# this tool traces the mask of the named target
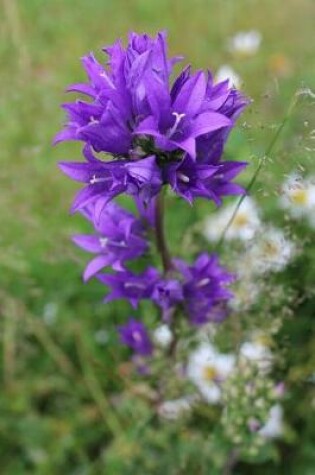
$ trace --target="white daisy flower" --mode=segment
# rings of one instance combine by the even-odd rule
[[[280,229],[269,227],[262,231],[249,250],[247,254],[247,262],[253,272],[258,274],[270,271],[282,271],[295,255],[296,248],[293,242],[285,237],[284,233]]]
[[[171,344],[173,337],[172,333],[168,325],[166,324],[162,324],[154,330],[153,335],[153,339],[155,343],[159,346],[163,348],[167,348]]]
[[[277,405],[272,406],[270,410],[268,418],[265,424],[258,432],[261,436],[267,439],[272,439],[280,437],[283,433],[284,429],[283,418],[283,407],[279,404],[275,404]]]
[[[240,348],[240,360],[256,364],[258,368],[262,374],[266,374],[271,371],[273,360],[273,355],[269,347],[266,343],[268,339],[263,335],[259,334],[254,337],[252,341],[248,341],[243,343]]]
[[[257,53],[261,43],[262,37],[261,33],[255,30],[251,30],[249,31],[242,31],[233,36],[229,41],[228,48],[232,53],[244,56],[251,56]]]
[[[198,396],[192,395],[194,396],[189,396],[167,401],[162,402],[158,407],[158,414],[163,418],[169,420],[176,420],[185,414],[189,413],[194,403],[198,400]]]
[[[246,197],[242,202],[236,214],[225,235],[226,240],[239,239],[245,241],[252,239],[261,224],[258,207],[252,198]],[[215,215],[208,218],[205,223],[204,234],[209,241],[217,241],[221,236],[227,225],[232,217],[236,207],[236,203],[233,203],[219,210]]]
[[[237,89],[240,89],[242,82],[241,77],[228,65],[222,65],[218,70],[215,76],[216,83],[217,82],[222,82],[226,80],[229,80],[229,87],[231,88],[233,87]]]
[[[315,228],[315,178],[311,177],[308,179],[303,179],[297,172],[289,176],[282,186],[282,194],[279,200],[279,203],[282,208],[287,210],[293,219],[299,219],[306,217],[313,228]]]
[[[219,402],[221,398],[221,389],[220,385],[230,374],[233,370],[235,363],[235,356],[231,354],[220,354],[213,345],[209,344],[203,343],[190,355],[187,367],[187,376],[196,386],[205,400],[210,404],[214,404]]]

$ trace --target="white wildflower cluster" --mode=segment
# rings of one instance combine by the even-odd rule
[[[162,324],[155,329],[153,333],[153,339],[156,345],[161,348],[168,348],[171,343],[173,339],[172,331],[171,331],[170,327],[166,324]]]
[[[231,38],[229,39],[228,44],[228,50],[233,54],[238,56],[249,57],[255,55],[258,51],[260,47],[262,39],[262,36],[260,32],[256,30],[251,30],[249,31],[241,31],[237,33]]]
[[[231,354],[225,354],[221,353],[210,343],[202,343],[196,350],[192,352],[189,358],[187,368],[187,377],[189,378],[199,391],[204,400],[211,404],[218,403],[221,399],[222,391],[221,389],[222,385],[234,369],[235,361],[235,356]]]
[[[284,392],[279,390],[279,385],[275,385],[267,374],[271,367],[270,350],[261,345],[247,342],[242,346],[239,359],[233,373],[227,381],[224,387],[223,397],[224,408],[222,414],[222,423],[227,437],[236,445],[240,447],[247,455],[254,456],[258,454],[260,449],[269,440],[284,436],[283,408],[279,402]]]
[[[210,323],[197,333],[197,345],[190,350],[190,344],[186,345],[181,362],[181,378],[186,381],[178,397],[160,402],[158,406],[158,413],[161,418],[174,421],[189,416],[201,404],[220,408],[221,422],[226,438],[244,454],[256,457],[269,441],[285,436],[284,412],[281,402],[284,391],[284,384],[275,382],[272,378],[272,371],[277,358],[273,350],[275,331],[269,326],[268,333],[262,330],[248,330],[245,337],[239,336],[237,350],[222,352],[219,348],[220,332],[214,324]],[[255,304],[265,290],[270,273],[281,272],[293,260],[297,253],[297,247],[284,230],[265,221],[258,203],[253,198],[245,197],[237,209],[237,202],[223,207],[213,216],[208,217],[204,223],[203,234],[210,243],[217,243],[224,233],[224,239],[230,243],[237,252],[237,273],[239,277],[236,283],[235,296],[230,305],[233,310],[240,314]],[[289,177],[283,186],[283,192],[279,202],[280,209],[285,210],[295,219],[305,218],[311,226],[315,225],[315,186],[311,179],[304,180],[296,174]],[[168,349],[172,343],[174,336],[167,325],[163,325],[154,332],[153,338],[157,346]]]
[[[270,376],[274,361],[270,340],[267,335],[262,332],[255,332],[241,344],[238,353],[222,353],[209,338],[201,338],[199,345],[189,353],[184,377],[192,383],[196,390],[188,395],[182,395],[176,399],[164,401],[158,405],[157,412],[161,418],[171,421],[176,421],[189,416],[198,404],[216,405],[221,407],[221,423],[227,438],[247,455],[256,456],[268,441],[284,436],[283,409],[281,403],[281,399],[284,393],[284,387],[283,383],[274,384]],[[210,331],[211,339],[215,338],[214,333]]]
[[[238,239],[242,241],[247,241],[253,238],[255,234],[261,226],[260,212],[255,202],[252,198],[247,197],[242,202],[235,216],[233,217],[236,207],[235,203],[223,207],[213,216],[208,217],[205,222],[204,234],[207,239],[212,242],[218,241],[229,223],[229,225],[224,236],[226,240]]]
[[[158,407],[158,413],[161,418],[169,420],[176,420],[190,413],[192,409],[198,400],[198,395],[193,395],[189,396],[183,397],[177,399],[165,401],[161,403]]]
[[[235,296],[230,303],[231,308],[236,311],[243,311],[248,309],[257,302],[264,286],[261,278],[270,272],[278,272],[283,270],[296,254],[296,247],[293,242],[281,229],[265,223],[262,219],[262,214],[257,204],[253,198],[245,197],[238,208],[236,202],[223,207],[214,217],[210,216],[205,220],[203,232],[208,242],[218,242],[223,235],[226,241],[237,241],[243,244],[243,251],[237,253],[237,266],[236,271],[239,278],[235,286]]]
[[[249,247],[245,261],[249,266],[249,268],[253,274],[264,274],[268,272],[275,272],[282,271],[292,259],[296,252],[296,248],[293,242],[285,236],[284,232],[281,229],[270,226],[265,226],[265,228],[261,234],[253,241]]]
[[[229,87],[233,87],[237,89],[240,89],[242,85],[242,80],[238,73],[234,71],[234,69],[230,66],[226,64],[223,64],[217,71],[215,77],[216,82],[221,82],[227,80],[229,81]]]
[[[279,201],[280,207],[287,211],[294,220],[305,219],[312,228],[315,229],[315,177],[310,177],[304,180],[299,173],[295,172],[288,176],[285,182],[283,183],[281,191],[282,191]]]
[[[255,30],[240,32],[236,33],[233,37],[229,39],[227,47],[229,51],[233,56],[242,57],[250,57],[255,55],[259,49],[261,42],[262,38],[261,33]],[[238,89],[242,88],[243,82],[241,77],[234,69],[231,65],[227,64],[222,64],[216,72],[215,77],[215,81],[219,83],[220,82],[227,80],[229,81],[229,86]]]

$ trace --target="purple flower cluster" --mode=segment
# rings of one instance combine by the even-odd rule
[[[136,309],[140,300],[151,300],[161,311],[163,321],[172,324],[177,311],[185,315],[192,324],[199,325],[212,321],[221,321],[226,313],[226,301],[232,296],[226,286],[234,279],[219,263],[216,255],[201,254],[191,266],[179,259],[170,259],[163,273],[152,266],[137,274],[128,268],[127,263],[144,255],[148,249],[146,230],[151,227],[158,233],[156,206],[158,195],[164,185],[169,185],[176,194],[191,203],[197,196],[209,199],[219,205],[223,196],[243,193],[243,189],[232,181],[245,166],[244,162],[227,161],[222,158],[224,144],[229,133],[247,101],[236,89],[230,88],[227,81],[215,84],[210,72],[192,72],[190,67],[185,68],[171,85],[170,78],[173,66],[180,58],[167,59],[166,35],[160,32],[155,39],[132,33],[125,49],[119,41],[104,49],[110,58],[106,67],[100,64],[92,54],[82,59],[89,82],[71,85],[69,90],[85,95],[89,99],[63,104],[69,119],[63,130],[57,134],[55,141],[76,140],[83,141],[83,162],[60,162],[60,169],[71,178],[85,184],[72,203],[72,212],[79,210],[94,226],[94,234],[74,235],[73,240],[78,246],[95,255],[84,270],[84,281],[94,276],[110,289],[105,302],[117,299],[126,299]],[[132,318],[119,329],[121,342],[143,356],[152,355],[153,345],[143,323]],[[137,218],[112,200],[122,194],[132,195],[136,202],[141,218]]]
[[[153,267],[150,267],[142,273],[137,275],[128,270],[111,274],[98,274],[98,279],[112,290],[105,299],[105,303],[113,300],[126,299],[136,309],[140,300],[151,300],[161,309],[164,321],[171,323],[173,315],[178,308],[182,308],[182,312],[186,314],[193,325],[200,325],[212,321],[218,322],[224,318],[226,309],[224,303],[233,296],[226,286],[233,281],[233,276],[220,265],[217,256],[203,253],[196,260],[194,264],[190,266],[183,261],[178,259],[174,260],[174,267],[171,277],[163,275]]]
[[[86,268],[83,276],[85,281],[95,275],[104,268],[109,266],[116,271],[125,271],[125,262],[139,257],[143,255],[148,247],[147,241],[144,235],[144,229],[142,223],[131,214],[113,202],[107,204],[100,216],[98,220],[95,220],[96,205],[100,204],[101,200],[93,204],[91,204],[82,210],[82,214],[95,225],[96,234],[78,235],[73,236],[73,242],[83,249],[98,255],[90,261]]]
[[[160,32],[154,40],[146,35],[131,33],[126,49],[119,41],[104,49],[110,59],[106,67],[91,54],[83,58],[83,65],[88,77],[88,83],[73,84],[68,90],[85,95],[88,99],[64,104],[68,119],[66,126],[57,135],[54,141],[77,140],[84,142],[84,162],[62,162],[60,166],[63,172],[73,179],[86,184],[73,203],[72,211],[84,208],[88,204],[102,198],[104,205],[118,195],[125,193],[141,198],[146,204],[160,191],[162,186],[168,184],[176,194],[191,202],[197,197],[203,197],[214,201],[219,205],[222,196],[243,193],[242,188],[231,181],[244,168],[247,163],[222,160],[223,147],[228,134],[247,101],[236,89],[230,88],[227,81],[215,84],[210,71],[206,74],[202,71],[192,72],[190,67],[185,68],[171,85],[170,78],[173,66],[180,58],[167,59],[166,35]]]
[[[164,278],[154,268],[150,268],[141,275],[136,276],[130,272],[118,273],[114,275],[105,275],[99,276],[101,281],[112,288],[111,294],[105,300],[127,298],[132,305],[136,308],[140,299],[149,299],[162,309],[164,319],[170,324],[173,315],[177,308],[182,308],[182,312],[187,314],[191,323],[195,325],[201,325],[210,322],[217,322],[222,320],[226,314],[225,302],[231,298],[232,294],[226,287],[234,278],[219,264],[217,256],[203,253],[196,260],[194,264],[190,266],[178,259],[174,262],[176,278]],[[150,356],[153,350],[153,346],[148,332],[144,324],[131,318],[126,324],[119,327],[121,342],[131,348],[137,353],[143,356]]]
[[[150,356],[153,350],[153,346],[149,335],[143,323],[132,318],[130,318],[127,324],[123,325],[118,328],[119,333],[121,342],[131,348],[137,353],[142,356]]]

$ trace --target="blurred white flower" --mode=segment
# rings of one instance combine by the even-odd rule
[[[254,281],[250,279],[242,278],[245,273],[242,269],[240,273],[240,278],[237,283],[237,287],[233,291],[233,298],[229,302],[229,307],[233,310],[238,311],[242,311],[247,310],[258,301],[262,288],[262,284],[256,280]]]
[[[258,368],[262,374],[267,374],[271,370],[273,361],[273,355],[270,349],[264,340],[263,335],[257,335],[252,341],[248,341],[243,343],[240,348],[240,361],[246,361],[256,364]]]
[[[222,65],[218,70],[216,73],[215,78],[216,82],[222,82],[226,80],[229,80],[229,86],[230,88],[234,87],[238,89],[241,87],[242,81],[240,76],[228,65]]]
[[[44,322],[48,325],[52,325],[56,322],[57,318],[58,310],[58,304],[54,302],[50,302],[46,304],[45,305],[43,311],[43,318]]]
[[[200,327],[197,331],[197,338],[198,342],[203,343],[211,343],[217,333],[218,327],[217,323],[209,322]]]
[[[288,210],[289,213],[294,219],[307,218],[311,226],[315,229],[315,180],[313,176],[308,179],[303,179],[297,172],[289,176],[282,186],[282,192],[279,203],[282,208]]]
[[[269,271],[275,271],[275,272],[283,270],[290,261],[291,261],[295,254],[296,248],[293,242],[285,237],[283,231],[277,228],[269,227],[262,230],[258,237],[248,251],[246,260],[253,273],[263,274]]]
[[[232,53],[244,56],[251,56],[257,53],[261,43],[262,37],[261,33],[256,30],[252,30],[248,31],[241,31],[236,34],[229,40],[228,44],[228,48]]]
[[[253,199],[247,196],[242,202],[236,214],[225,235],[225,239],[229,240],[234,239],[239,239],[245,241],[252,239],[261,223],[259,216],[259,211],[257,206]],[[232,216],[236,208],[236,203],[233,203],[216,212],[214,216],[207,218],[205,222],[204,235],[210,241],[217,241],[221,236]]]
[[[173,400],[165,401],[158,406],[158,413],[162,418],[170,420],[175,420],[184,415],[188,413],[191,409],[194,403],[198,400],[198,396],[188,396],[177,399]]]
[[[225,354],[219,353],[213,345],[209,344],[203,343],[194,351],[190,355],[187,367],[187,376],[196,386],[205,400],[211,404],[214,404],[220,401],[221,397],[221,385],[233,370],[235,363],[235,356],[231,354]]]
[[[283,407],[279,404],[275,404],[277,405],[272,406],[270,410],[268,418],[265,424],[258,432],[261,436],[267,439],[271,439],[280,437],[283,433],[284,429],[283,420]]]
[[[167,324],[162,324],[154,330],[153,335],[153,339],[155,343],[159,346],[163,348],[167,348],[171,343],[173,338],[172,332]]]
[[[94,338],[97,343],[101,345],[106,345],[106,344],[109,340],[109,336],[108,332],[104,329],[99,329],[101,330],[96,331],[94,335]]]

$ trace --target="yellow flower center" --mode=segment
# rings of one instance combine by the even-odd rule
[[[270,337],[271,336],[265,335],[257,335],[254,339],[255,342],[264,346],[269,347],[271,346],[272,341]]]
[[[274,243],[270,241],[266,241],[263,245],[263,251],[264,255],[272,257],[277,256],[279,252],[279,250],[278,246]]]
[[[216,368],[210,365],[203,367],[203,378],[207,381],[213,381],[218,375]]]
[[[291,201],[295,204],[301,206],[305,206],[307,203],[308,199],[308,195],[306,190],[304,189],[296,189],[291,192]]]
[[[248,221],[248,216],[244,213],[238,213],[235,217],[233,221],[233,226],[236,228],[241,228],[248,224],[249,220]]]

